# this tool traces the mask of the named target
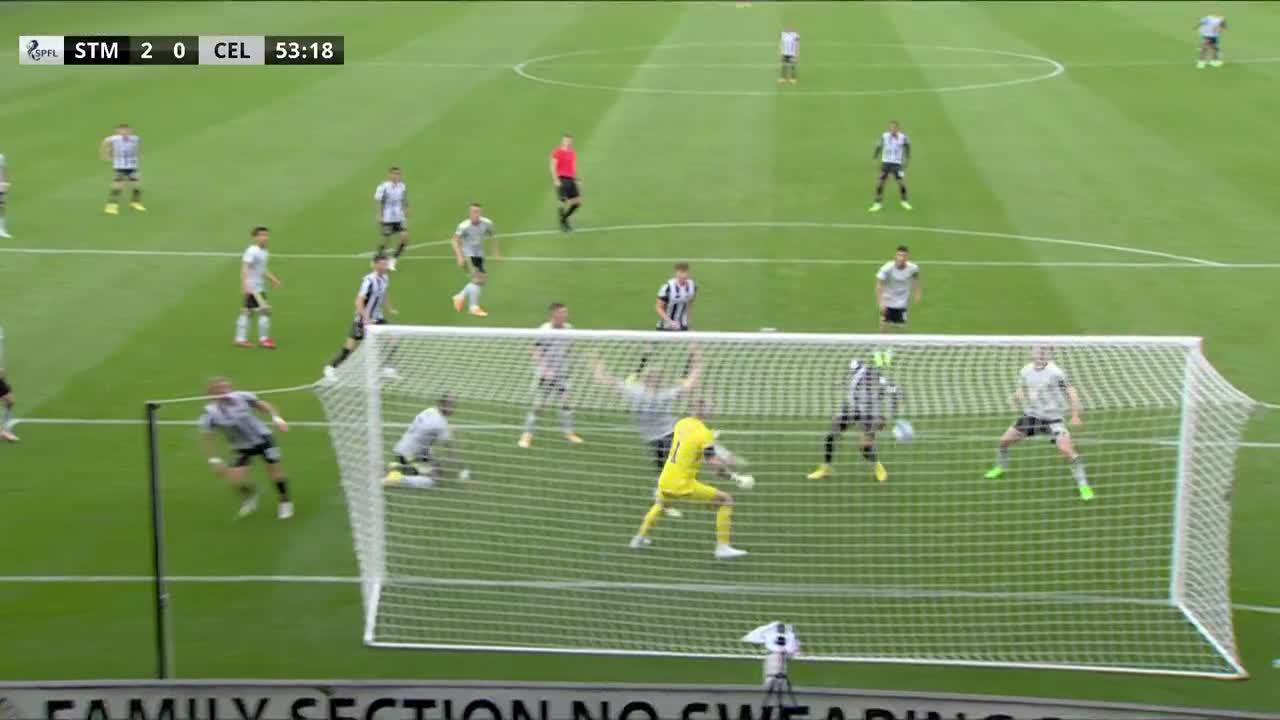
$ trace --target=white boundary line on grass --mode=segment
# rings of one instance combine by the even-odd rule
[[[805,67],[868,69],[963,68],[1039,67],[1045,63],[1036,61],[1032,62],[984,63],[910,63],[806,62]],[[345,67],[395,67],[441,69],[509,69],[520,62],[466,62],[395,60],[348,62]],[[762,63],[569,63],[570,67],[614,67],[640,69],[709,69],[720,68],[731,69],[778,68],[778,62]],[[1194,64],[1181,60],[1152,60],[1076,61],[1058,60],[1067,70],[1157,67],[1188,67]],[[1227,65],[1273,64],[1280,63],[1280,57],[1235,58],[1228,61]]]
[[[512,588],[558,590],[595,589],[655,589],[685,592],[738,592],[835,593],[865,597],[929,597],[942,598],[1040,600],[1097,604],[1127,604],[1157,606],[1167,606],[1166,600],[1085,595],[1070,593],[990,593],[970,591],[894,589],[833,586],[774,586],[750,584],[646,583],[580,580],[556,581],[448,579],[444,578],[392,578],[390,584],[418,585],[448,587]],[[202,584],[333,584],[352,585],[362,583],[361,578],[349,576],[299,575],[170,575],[165,578],[168,582]],[[0,575],[0,584],[128,584],[153,582],[154,578],[148,575]],[[1238,603],[1231,606],[1237,610],[1280,615],[1280,606]]]
[[[1204,258],[1120,245],[1042,236],[940,227],[842,222],[790,221],[691,221],[687,222],[632,224],[579,228],[573,234],[669,230],[674,229],[723,229],[750,228],[852,230],[927,233],[948,236],[1013,240],[1033,243],[1097,249],[1163,259],[1164,263],[1064,261],[929,261],[938,265],[989,267],[1142,267],[1167,268],[1200,267],[1227,269],[1261,268],[1268,269],[1280,268],[1280,262],[1248,263],[1221,262]],[[0,253],[40,255],[55,255],[240,258],[243,251],[234,251],[9,247],[0,246]],[[704,258],[690,257],[690,261],[710,263],[831,264],[881,264],[883,260],[852,260],[824,258]],[[627,263],[664,262],[668,258],[608,257],[516,256],[505,260],[529,262],[574,262]],[[370,253],[273,253],[272,258],[297,259],[367,259]],[[546,229],[503,233],[502,238],[561,236],[562,231]],[[412,248],[448,245],[449,239],[413,244]],[[413,259],[442,261],[454,258],[443,256],[417,256]]]

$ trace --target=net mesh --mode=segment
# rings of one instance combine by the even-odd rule
[[[808,658],[1047,666],[1226,675],[1240,674],[1228,602],[1230,495],[1236,447],[1254,404],[1211,368],[1194,340],[1173,338],[1057,338],[599,332],[380,327],[319,392],[329,418],[365,590],[366,642],[383,645],[737,656],[756,652],[738,639],[752,627],[777,618],[797,625]],[[659,467],[624,387],[628,377],[659,390],[682,383],[693,366],[698,382],[673,404],[679,417],[692,397],[712,402],[711,426],[757,481],[751,490],[721,485],[734,496],[733,543],[751,554],[734,562],[714,560],[713,511],[697,504],[682,506],[683,518],[662,518],[647,550],[627,547],[652,499]],[[1083,399],[1085,425],[1071,429],[1096,498],[1082,501],[1066,461],[1043,435],[1013,446],[1008,473],[999,480],[985,479],[1000,436],[1022,412],[1010,396],[1034,348],[1047,346]],[[805,477],[823,460],[824,439],[848,391],[850,361],[892,352],[883,374],[902,389],[897,417],[912,422],[915,439],[900,443],[889,430],[878,433],[875,448],[890,477],[878,483],[861,455],[862,433],[852,428],[837,441],[833,476],[821,481]],[[447,392],[457,397],[453,444],[470,477],[447,474],[431,490],[383,485],[393,447],[414,417]],[[535,381],[536,359],[564,350],[564,396]],[[532,406],[546,400],[528,449],[517,447]],[[586,441],[579,446],[561,437],[568,424]]]

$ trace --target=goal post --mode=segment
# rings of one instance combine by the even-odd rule
[[[1241,677],[1229,599],[1231,490],[1238,444],[1257,403],[1231,385],[1206,361],[1198,337],[863,335],[495,329],[377,326],[332,379],[317,386],[339,465],[362,582],[366,642],[372,646],[745,657],[757,651],[738,639],[751,628],[777,618],[797,626],[810,659],[1085,669]],[[676,504],[684,516],[660,518],[648,548],[628,547],[653,499],[660,462],[649,442],[655,416],[687,414],[693,400],[711,409],[707,423],[756,480],[753,488],[718,484],[733,496],[732,543],[751,554],[731,561],[713,558],[715,513],[694,503]],[[987,479],[1001,436],[1023,413],[1014,396],[1020,371],[1038,350],[1047,351],[1082,399],[1083,425],[1067,427],[1082,459],[1077,468],[1060,452],[1048,426],[1010,448],[1004,477]],[[456,400],[449,450],[458,459],[428,488],[384,483],[393,449],[415,417],[447,395]],[[837,432],[854,359],[871,366],[900,392],[873,439],[853,417],[847,432]],[[564,365],[554,383],[534,376],[547,352],[561,353]],[[834,473],[826,479],[808,479],[832,446]],[[1079,467],[1095,495],[1082,500]],[[914,432],[894,436],[898,419],[909,421]],[[873,478],[873,460],[888,470],[884,483]],[[516,444],[531,429],[530,447]]]

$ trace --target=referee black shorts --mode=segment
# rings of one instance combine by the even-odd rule
[[[566,201],[580,198],[580,192],[576,182],[575,178],[564,176],[559,177],[558,192],[558,196],[561,201]]]

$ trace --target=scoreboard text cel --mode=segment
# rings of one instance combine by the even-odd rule
[[[19,37],[19,62],[24,65],[339,65],[344,63],[344,36],[46,36],[24,35]]]

